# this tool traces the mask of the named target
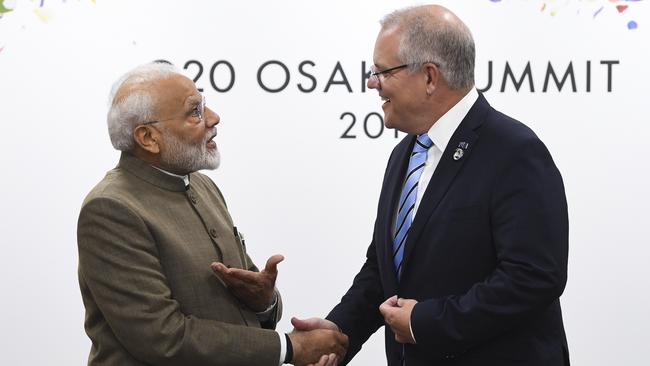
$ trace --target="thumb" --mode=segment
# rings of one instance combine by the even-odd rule
[[[319,329],[339,330],[337,325],[331,321],[315,317],[310,318],[302,320],[292,316],[291,322],[296,330],[305,331],[309,331]]]
[[[400,297],[399,299],[397,295],[396,295],[394,295],[386,301],[389,305],[394,306],[398,306],[399,304]]]
[[[291,318],[291,323],[297,331],[298,330],[303,331],[307,331],[315,329],[317,329],[315,322],[315,318],[303,319],[305,320],[294,317]]]
[[[277,265],[284,260],[284,256],[277,254],[272,256],[267,260],[267,262],[264,271],[273,274],[277,274]]]

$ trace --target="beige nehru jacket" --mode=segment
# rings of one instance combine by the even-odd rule
[[[182,179],[171,176],[124,152],[119,163],[89,194],[83,204],[78,222],[79,280],[83,300],[86,310],[85,329],[92,342],[88,365],[236,365],[277,366],[280,355],[280,341],[276,332],[261,327],[255,313],[240,303],[211,272],[210,262],[220,261],[229,266],[257,270],[233,232],[233,224],[220,191],[208,177],[198,173],[190,174],[190,188],[186,190]],[[281,300],[277,308],[269,327],[274,327],[281,314]]]

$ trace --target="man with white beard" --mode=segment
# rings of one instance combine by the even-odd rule
[[[193,82],[167,64],[151,63],[132,70],[117,81],[111,92],[108,119],[109,134],[114,147],[122,152],[119,163],[85,198],[78,221],[79,281],[86,312],[85,329],[92,342],[88,365],[279,365],[283,363],[333,365],[344,356],[348,338],[335,330],[319,330],[281,334],[273,330],[281,315],[281,299],[275,287],[278,263],[284,259],[281,255],[271,256],[261,273],[253,264],[227,210],[224,198],[215,184],[197,170],[218,168],[220,157],[214,140],[219,116],[205,105],[205,99],[197,90]]]

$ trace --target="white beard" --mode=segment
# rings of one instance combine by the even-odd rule
[[[213,149],[208,149],[206,144],[209,141],[213,134],[210,133],[206,134],[206,138],[198,143],[194,144],[188,144],[184,143],[171,133],[164,131],[164,135],[166,148],[161,153],[161,159],[163,164],[171,170],[178,171],[194,172],[199,170],[206,169],[212,170],[218,168],[220,164],[220,154],[217,148]]]

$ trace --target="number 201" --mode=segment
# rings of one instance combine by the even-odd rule
[[[371,112],[364,117],[363,124],[363,130],[365,134],[368,138],[375,139],[379,138],[383,134],[384,130],[384,123],[383,118],[380,114],[375,112]],[[346,117],[350,117],[351,121],[346,129],[340,137],[342,139],[356,139],[357,135],[352,132],[353,129],[357,121],[355,114],[351,112],[345,112],[340,115],[340,120],[344,120]],[[369,121],[376,121],[379,123],[373,123],[373,125],[379,125],[378,132],[376,128],[372,128],[373,132],[369,126]],[[399,132],[396,128],[394,131],[394,137],[397,138]],[[373,131],[376,131],[374,134]]]

